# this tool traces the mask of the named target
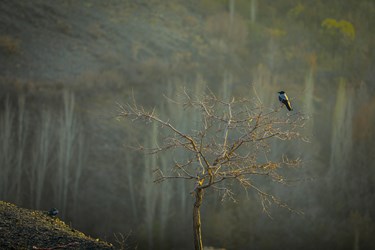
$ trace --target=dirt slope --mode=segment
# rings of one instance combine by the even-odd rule
[[[93,239],[74,229],[68,226],[58,218],[49,216],[45,212],[20,208],[12,204],[0,201],[0,249],[69,249],[114,249],[111,245],[98,239]]]

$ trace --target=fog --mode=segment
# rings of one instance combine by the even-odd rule
[[[374,50],[375,2],[370,0],[323,1],[218,0],[188,1],[134,0],[130,1],[70,0],[51,1],[43,0],[2,0],[0,7],[0,199],[28,208],[46,210],[56,206],[60,212],[59,217],[79,230],[113,243],[124,235],[128,249],[193,249],[192,215],[194,182],[182,181],[153,182],[155,168],[168,169],[174,160],[184,155],[148,155],[133,149],[140,145],[156,145],[163,135],[152,124],[140,124],[118,119],[119,105],[135,100],[144,107],[155,110],[182,130],[188,132],[196,129],[199,114],[187,113],[165,97],[178,98],[184,89],[195,96],[210,92],[225,100],[233,98],[255,98],[268,108],[279,108],[278,91],[286,91],[292,103],[294,111],[281,110],[285,115],[302,114],[308,118],[301,133],[309,140],[272,142],[271,157],[278,158],[287,155],[302,159],[302,167],[284,172],[295,182],[283,186],[266,180],[260,183],[264,189],[280,198],[300,214],[273,204],[266,213],[257,194],[234,186],[235,200],[223,199],[220,192],[207,191],[202,206],[202,234],[204,246],[231,249],[375,249],[375,166],[374,162],[375,120],[375,61]]]

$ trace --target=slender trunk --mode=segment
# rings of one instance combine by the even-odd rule
[[[133,161],[132,154],[128,153],[127,152],[126,159],[126,169],[127,167],[126,174],[129,186],[129,193],[132,210],[132,213],[134,221],[138,221],[138,216],[137,201],[135,196],[136,192],[134,186],[134,181],[133,179],[135,176],[132,171],[133,165]]]
[[[230,21],[230,28],[232,28],[233,24],[235,9],[235,0],[231,0],[229,1],[229,5]]]
[[[24,155],[26,146],[26,128],[27,122],[25,122],[26,117],[25,116],[25,97],[22,93],[18,99],[18,109],[19,107],[18,116],[18,130],[17,137],[18,141],[17,148],[17,156],[15,166],[15,176],[13,181],[12,181],[15,186],[15,191],[14,195],[15,197],[15,201],[17,204],[21,204],[22,198],[22,168],[24,159]]]
[[[0,173],[1,171],[0,180],[0,199],[5,200],[9,199],[10,193],[9,187],[11,182],[10,183],[10,178],[12,174],[12,166],[13,158],[12,160],[13,155],[12,154],[14,137],[13,139],[12,129],[15,121],[12,108],[11,109],[11,104],[7,95],[5,102],[5,109],[3,112],[0,122],[0,144],[1,142],[0,149]]]
[[[251,0],[250,11],[250,19],[252,23],[255,23],[256,19],[257,9],[257,0]]]
[[[202,203],[203,195],[203,189],[199,188],[196,188],[195,193],[195,200],[193,212],[193,226],[194,238],[194,242],[195,250],[203,250],[202,238],[201,231],[201,226],[200,211],[200,207]]]
[[[357,227],[355,229],[355,233],[354,237],[355,236],[353,249],[355,250],[359,250],[360,249],[359,246],[359,238],[360,234],[359,236],[359,231]]]

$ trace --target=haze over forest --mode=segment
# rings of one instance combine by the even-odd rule
[[[204,245],[232,249],[375,249],[375,85],[375,2],[371,0],[296,1],[246,0],[196,0],[188,1],[134,0],[130,1],[72,0],[1,0],[0,8],[0,199],[23,207],[43,210],[58,207],[62,219],[89,235],[115,242],[114,234],[129,235],[126,244],[132,249],[193,249],[192,223],[193,183],[177,181],[153,182],[153,168],[167,169],[179,155],[147,155],[130,147],[138,144],[153,146],[164,136],[150,124],[135,124],[119,119],[118,105],[134,100],[146,108],[153,109],[185,132],[195,130],[198,116],[184,114],[184,109],[164,97],[178,98],[184,89],[195,97],[210,91],[223,100],[246,98],[260,100],[263,106],[270,109],[280,108],[277,91],[286,90],[294,109],[290,113],[285,109],[278,111],[286,116],[301,114],[308,118],[301,132],[308,140],[300,141],[272,142],[270,155],[274,160],[286,156],[303,160],[301,167],[281,172],[294,181],[284,185],[264,180],[255,180],[262,189],[277,196],[295,210],[303,211],[302,215],[273,204],[266,213],[257,194],[237,186],[232,187],[235,200],[223,199],[221,192],[207,191],[202,206],[202,233]]]

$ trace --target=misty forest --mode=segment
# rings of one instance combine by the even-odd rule
[[[166,0],[58,0],[1,0],[0,8],[0,199],[27,208],[45,210],[56,207],[60,218],[89,235],[103,239],[123,249],[201,249],[198,238],[207,249],[375,249],[375,53],[375,2],[371,0],[281,0]],[[279,91],[287,92],[293,110],[289,111],[278,99]]]

